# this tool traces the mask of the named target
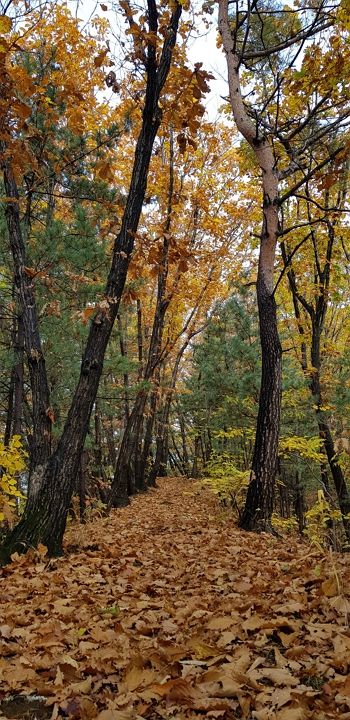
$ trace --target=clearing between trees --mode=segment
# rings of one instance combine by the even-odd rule
[[[131,505],[107,517],[92,518],[85,526],[71,523],[65,538],[65,557],[47,560],[44,547],[17,558],[1,571],[0,628],[0,713],[5,717],[71,718],[112,720],[213,717],[224,719],[288,720],[350,718],[350,697],[349,564],[346,556],[323,553],[293,538],[277,538],[267,534],[256,535],[238,530],[231,512],[221,507],[213,496],[194,481],[168,477],[148,493],[134,498]],[[31,707],[28,696],[36,699]]]

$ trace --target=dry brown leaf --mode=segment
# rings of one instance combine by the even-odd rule
[[[111,707],[110,709],[104,710],[97,715],[96,720],[136,720],[137,716],[135,711],[132,709],[122,710],[118,710]]]
[[[182,678],[177,678],[173,680],[170,680],[163,684],[154,684],[151,689],[155,691],[160,697],[164,697],[168,702],[183,705],[192,706],[195,700],[197,700],[201,697],[201,693],[196,689],[190,685],[188,681]]]
[[[215,657],[219,654],[217,647],[204,642],[200,637],[193,637],[188,641],[187,645],[189,649],[193,652],[195,657],[199,659],[206,659],[210,658]]]
[[[322,582],[322,586],[321,584],[323,594],[330,598],[336,596],[340,594],[339,589],[339,584],[335,576],[332,577]]]
[[[134,667],[128,671],[124,678],[124,683],[126,686],[128,691],[132,692],[140,687],[144,688],[150,685],[155,681],[156,677],[156,673],[151,670]]]
[[[300,707],[290,708],[283,708],[276,712],[276,720],[305,720],[310,716],[304,708]]]
[[[249,673],[249,677],[255,681],[259,681],[267,679],[274,683],[278,685],[283,685],[289,687],[297,686],[299,684],[299,680],[292,675],[288,670],[280,668],[260,668],[262,669],[255,670]]]
[[[348,661],[350,650],[349,599],[324,578],[315,573],[315,566],[326,567],[327,559],[314,551],[305,557],[305,546],[292,537],[276,541],[268,535],[241,534],[228,513],[224,520],[214,498],[184,479],[161,479],[157,490],[135,497],[131,506],[107,518],[97,518],[83,527],[71,523],[66,541],[75,551],[46,564],[45,550],[17,557],[12,565],[1,570],[0,621],[0,681],[2,694],[44,694],[54,709],[56,720],[63,714],[78,720],[138,720],[139,716],[191,720],[201,717],[276,720],[349,720]],[[350,587],[350,573],[347,558],[333,554],[328,565],[342,588]],[[303,678],[327,679],[320,690],[314,690]],[[120,614],[102,612],[118,606]],[[178,503],[190,491],[189,501]]]
[[[209,620],[206,627],[211,630],[219,630],[223,631],[230,627],[234,624],[235,620],[230,616],[220,616],[218,617],[214,617]]]

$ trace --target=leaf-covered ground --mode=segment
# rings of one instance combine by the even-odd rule
[[[47,561],[43,549],[35,555],[21,557],[1,572],[0,627],[0,705],[4,717],[68,717],[105,720],[215,718],[256,720],[350,719],[349,559],[345,556],[321,555],[305,544],[264,535],[257,536],[238,531],[229,513],[218,506],[215,499],[190,481],[168,479],[160,482],[158,489],[133,499],[131,506],[83,527],[72,525],[67,534],[66,557]],[[28,696],[35,696],[39,709],[30,715]]]

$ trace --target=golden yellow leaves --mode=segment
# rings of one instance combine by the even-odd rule
[[[6,34],[10,32],[12,28],[12,20],[8,16],[4,15],[0,15],[0,57],[6,55],[8,48],[8,44],[6,40],[1,34]]]
[[[23,449],[19,436],[13,436],[8,446],[4,445],[3,439],[0,439],[0,523],[6,519],[10,524],[13,519],[13,509],[15,506],[15,498],[23,497],[17,486],[18,476],[25,469],[26,463],[26,454]]]
[[[108,49],[107,48],[102,50],[95,56],[94,61],[94,65],[97,69],[98,68],[105,64],[106,59],[108,51]]]
[[[115,174],[112,165],[111,161],[103,159],[97,162],[95,166],[95,176],[99,178],[108,182],[113,182],[115,179]]]
[[[12,27],[12,21],[9,17],[4,15],[0,15],[0,33],[7,33],[11,31]]]
[[[8,44],[5,38],[2,34],[6,34],[10,32],[12,28],[12,21],[9,17],[4,15],[0,15],[0,57],[5,56],[8,50]]]

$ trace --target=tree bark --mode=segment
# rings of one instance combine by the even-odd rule
[[[169,72],[182,6],[176,2],[174,6],[158,63],[154,40],[158,27],[158,13],[154,0],[148,0],[149,31],[152,36],[147,49],[147,82],[141,129],[136,145],[132,175],[120,231],[115,240],[111,266],[105,290],[105,298],[109,309],[100,310],[92,321],[81,367],[80,376],[63,432],[57,447],[43,470],[39,491],[29,497],[22,519],[7,538],[1,551],[3,562],[8,560],[15,550],[22,552],[40,542],[47,546],[50,556],[62,554],[62,543],[69,505],[79,469],[81,454],[88,428],[89,421],[103,367],[104,356],[120,303],[145,195],[149,167],[154,141],[161,121],[160,96]]]
[[[14,362],[11,374],[9,396],[8,410],[4,438],[5,445],[8,445],[12,435],[17,435],[21,436],[22,432],[22,417],[23,395],[24,374],[23,359],[24,331],[22,317],[19,311],[15,318],[13,332],[13,340]]]
[[[240,526],[246,530],[260,530],[269,529],[270,520],[273,509],[275,479],[277,463],[281,400],[281,347],[277,329],[276,306],[274,298],[266,289],[262,280],[258,278],[257,290],[259,311],[260,335],[262,350],[262,369],[258,416],[252,466],[252,472],[245,505],[240,521]]]
[[[35,298],[33,279],[27,268],[26,249],[21,226],[19,207],[19,195],[17,185],[12,170],[10,161],[6,154],[5,144],[1,141],[0,150],[0,161],[3,172],[5,189],[7,201],[5,208],[5,212],[10,244],[14,266],[14,281],[19,303],[20,313],[23,323],[24,343],[29,371],[32,399],[33,436],[30,445],[30,472],[29,493],[36,492],[44,464],[50,456],[51,442],[52,415],[50,409],[50,396],[44,356],[42,350],[39,327],[39,322]]]
[[[123,375],[124,399],[124,405],[125,427],[128,421],[130,413],[129,402],[129,377],[127,372],[124,372]],[[118,324],[119,340],[121,356],[127,359],[127,345],[126,332],[124,337],[122,322],[119,312],[117,318]],[[127,323],[124,324],[127,330]]]
[[[159,364],[166,312],[169,304],[169,299],[166,295],[168,271],[169,235],[171,224],[172,203],[174,190],[174,161],[173,132],[171,127],[170,132],[169,182],[168,198],[164,231],[163,243],[157,282],[157,297],[147,361],[143,373],[143,381],[147,383],[153,381],[149,406],[149,412],[145,426],[145,434],[142,443],[143,420],[149,392],[145,387],[140,391],[135,401],[134,408],[126,426],[119,454],[114,478],[111,489],[111,506],[119,506],[126,503],[125,492],[127,486],[130,493],[147,489],[146,476],[149,469],[149,456],[152,438],[157,398],[157,389],[159,385]],[[139,362],[143,358],[139,348]],[[126,473],[128,479],[122,478],[122,473]],[[140,338],[140,329],[138,334]]]
[[[278,231],[278,180],[273,149],[267,137],[259,135],[257,126],[248,115],[242,96],[239,73],[240,59],[235,50],[235,44],[231,32],[228,12],[228,0],[219,0],[219,29],[221,33],[227,62],[230,99],[233,115],[238,129],[253,150],[262,172],[263,212],[263,226],[261,235],[257,281],[257,297],[262,357],[262,372],[258,414],[250,484],[248,489],[245,507],[239,524],[245,530],[261,530],[270,528],[270,521],[273,505],[280,421],[281,393],[282,354],[277,325],[276,305],[274,295],[274,268]]]

